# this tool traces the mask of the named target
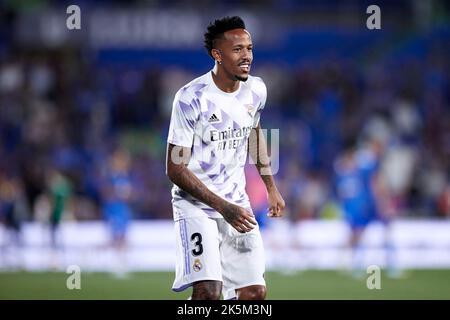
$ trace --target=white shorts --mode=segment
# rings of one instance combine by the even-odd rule
[[[254,285],[265,285],[264,275],[265,266],[264,248],[258,225],[249,233],[240,233],[222,218],[210,218],[205,216],[182,219],[175,222],[176,244],[176,274],[172,289],[177,292],[184,290],[189,287],[195,282],[205,280],[214,280],[222,282],[222,294],[224,299],[232,299],[236,297],[236,289]]]

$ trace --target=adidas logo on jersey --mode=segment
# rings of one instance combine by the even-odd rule
[[[208,122],[218,122],[221,120],[213,113],[209,119],[208,118]]]

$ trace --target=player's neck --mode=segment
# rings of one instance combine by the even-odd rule
[[[239,85],[239,80],[230,79],[229,77],[224,70],[220,67],[216,65],[212,71],[212,78],[216,86],[221,90],[227,93],[231,93],[234,92],[239,89],[240,83]]]

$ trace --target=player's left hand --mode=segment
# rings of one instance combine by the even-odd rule
[[[269,191],[268,194],[268,199],[269,209],[268,216],[271,217],[282,217],[284,212],[283,213],[285,206],[285,202],[280,193],[275,187],[274,189]]]

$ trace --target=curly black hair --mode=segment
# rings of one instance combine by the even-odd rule
[[[204,44],[208,53],[212,58],[211,50],[214,48],[216,39],[223,38],[223,33],[227,31],[240,28],[245,29],[245,23],[239,16],[235,16],[231,17],[227,16],[220,19],[215,20],[214,22],[209,24],[207,31],[204,35]]]

